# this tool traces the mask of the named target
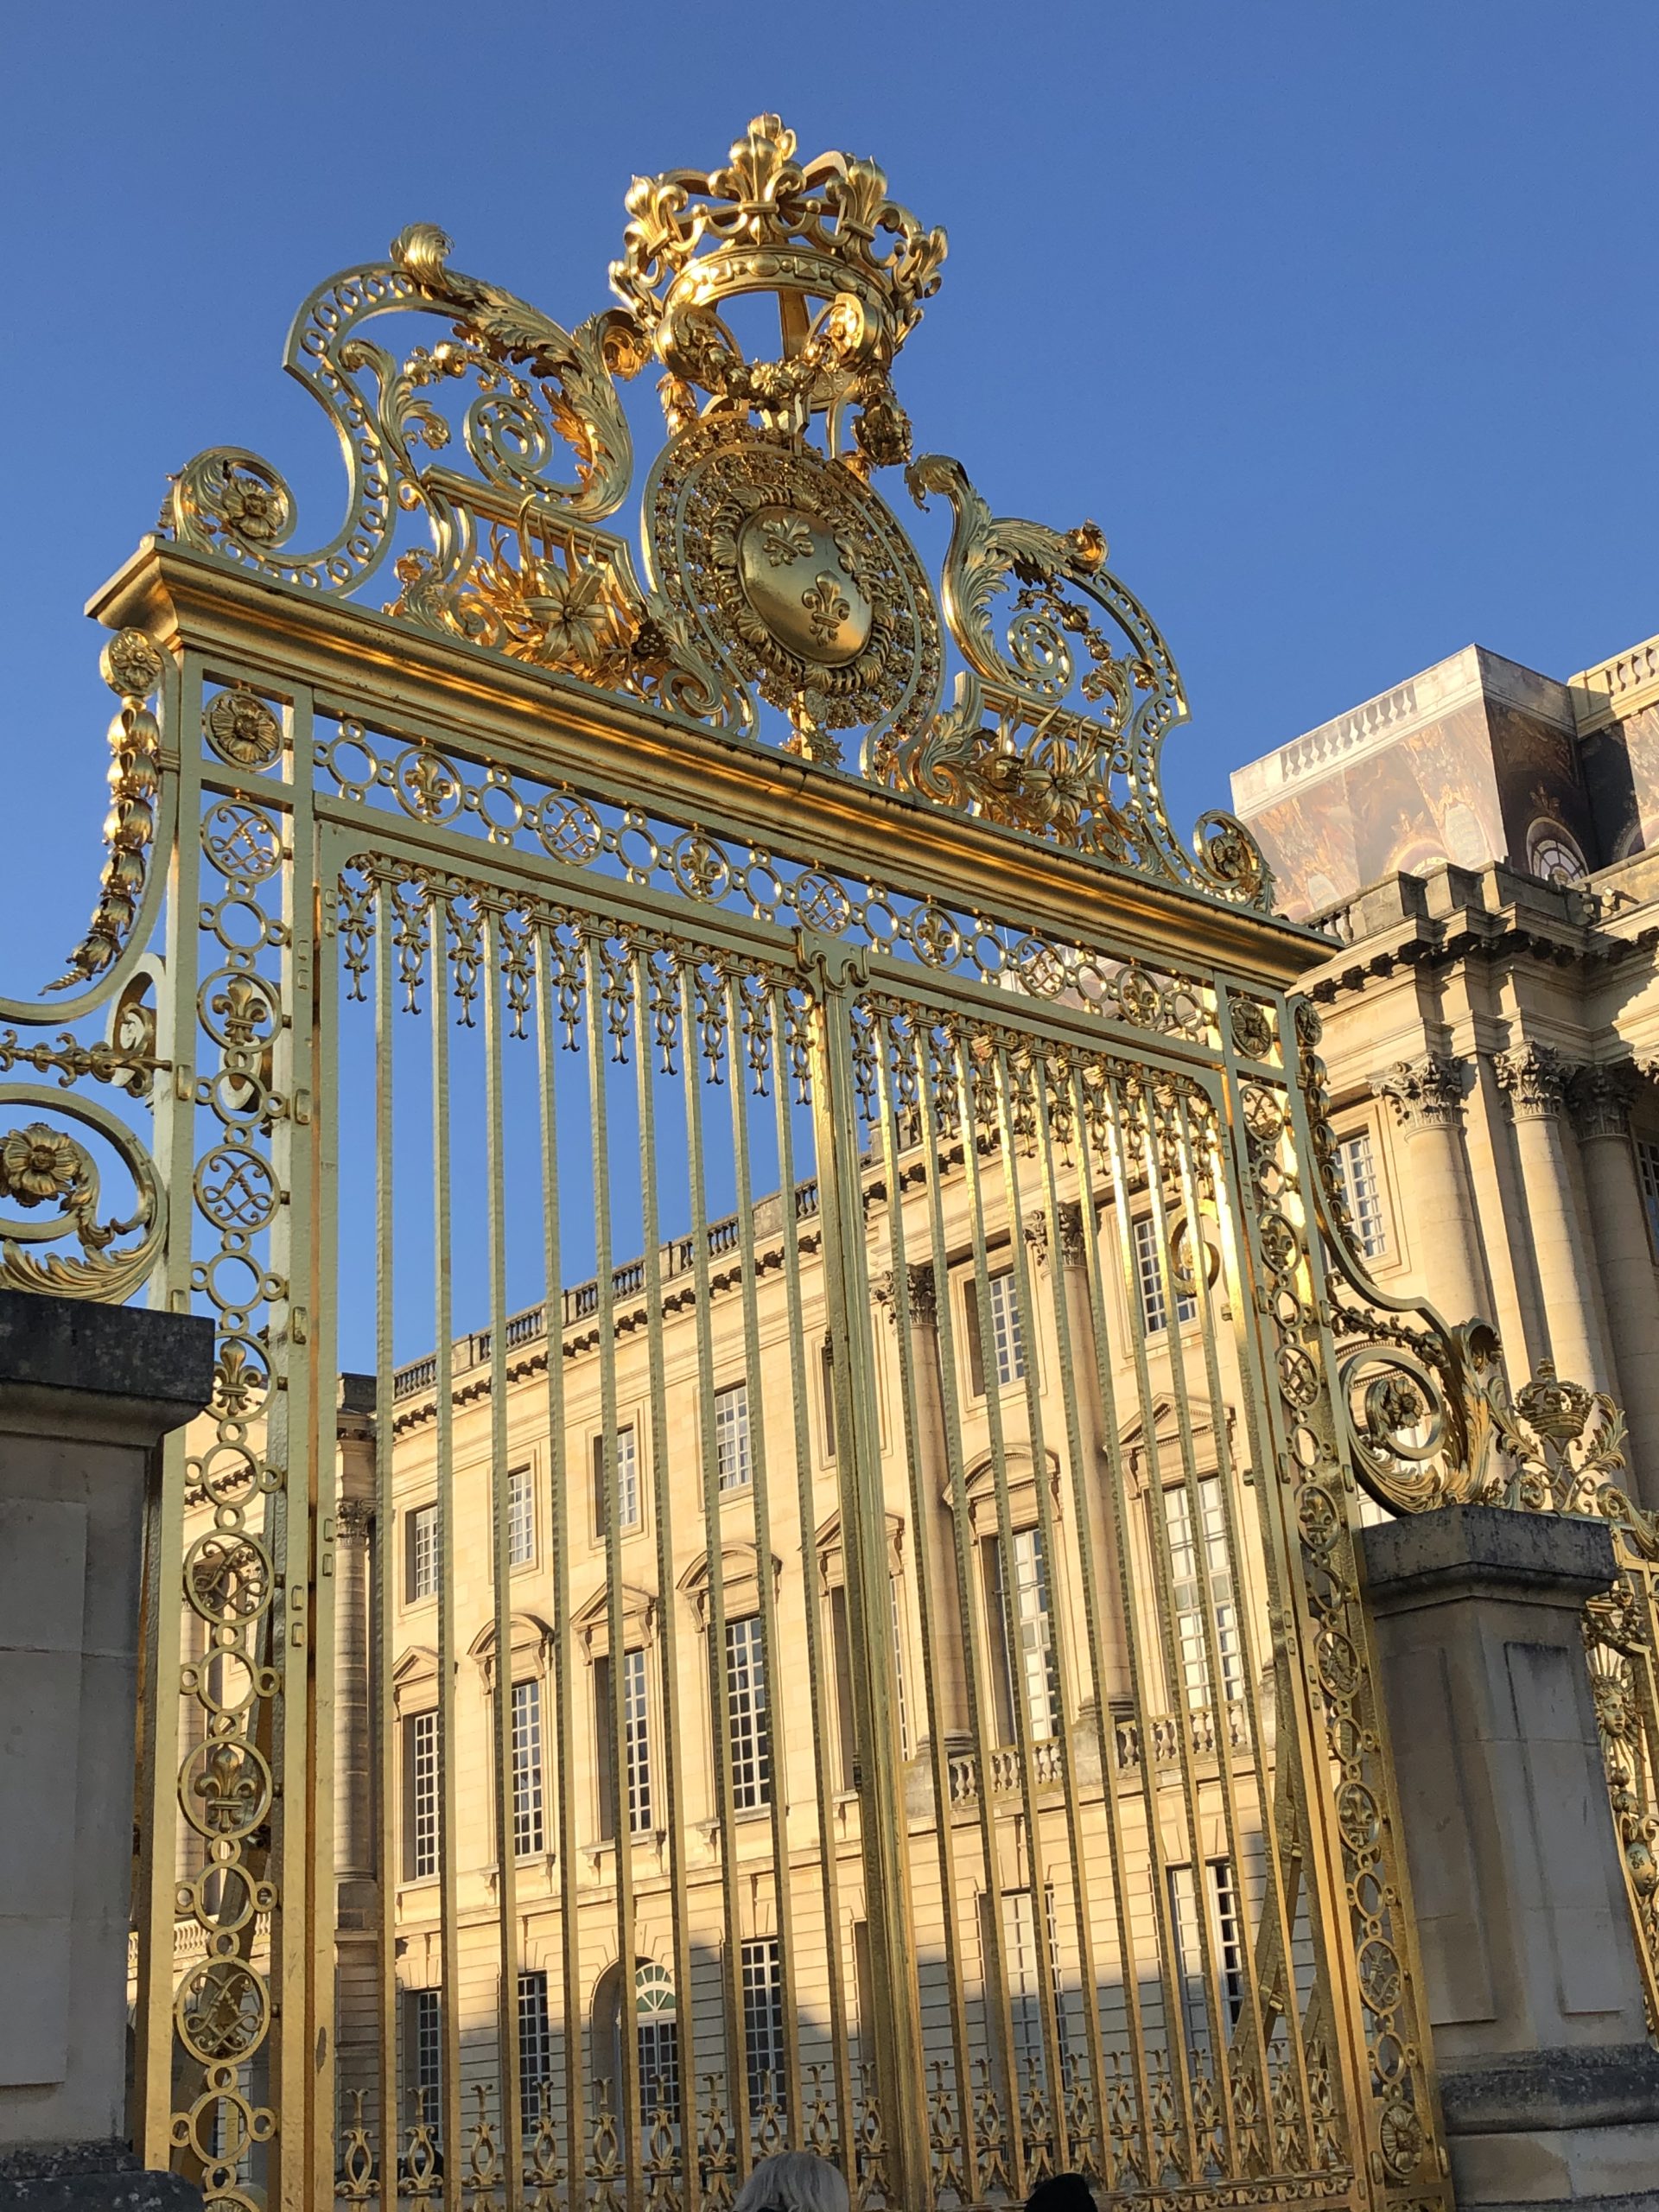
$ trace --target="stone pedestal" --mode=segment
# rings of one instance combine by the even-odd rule
[[[1614,1580],[1612,1537],[1601,1522],[1459,1505],[1365,1529],[1363,1539],[1457,2200],[1461,2212],[1551,2212],[1567,2207],[1659,2212],[1659,2059],[1647,2038],[1635,1943],[1597,1736],[1580,1624],[1585,1603]]]
[[[179,2177],[138,2170],[125,2145],[125,1977],[132,1850],[137,1625],[144,1509],[155,1445],[206,1405],[211,1392],[213,1326],[206,1319],[0,1291],[0,2209],[189,2205],[200,2194]]]

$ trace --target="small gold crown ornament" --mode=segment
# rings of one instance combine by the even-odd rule
[[[632,182],[622,257],[610,268],[611,283],[667,372],[662,393],[671,429],[680,429],[702,412],[755,411],[772,427],[798,430],[813,414],[828,414],[831,450],[840,445],[840,417],[851,408],[852,461],[863,470],[909,458],[909,426],[887,381],[892,362],[938,286],[947,240],[888,197],[886,174],[872,162],[833,150],[798,163],[796,136],[774,115],[759,116],[731,149],[728,166],[708,173],[680,169]],[[779,358],[751,361],[718,309],[723,301],[765,293],[777,296],[781,330]]]

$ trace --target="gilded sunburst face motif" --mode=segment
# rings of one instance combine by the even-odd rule
[[[824,731],[864,726],[880,743],[923,729],[937,709],[942,664],[939,625],[930,584],[908,540],[882,499],[849,470],[788,434],[731,420],[700,422],[675,439],[658,464],[646,502],[652,579],[701,634],[714,657],[798,721]]]

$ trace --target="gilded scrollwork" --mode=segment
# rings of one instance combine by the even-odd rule
[[[149,877],[149,855],[155,839],[160,773],[160,727],[148,702],[161,685],[165,664],[160,648],[141,630],[122,630],[104,649],[100,664],[105,679],[121,701],[109,728],[111,804],[104,830],[108,855],[102,874],[100,896],[86,934],[74,950],[65,974],[46,988],[54,991],[92,982],[111,967],[127,943],[143,899]]]
[[[131,1130],[101,1104],[23,1085],[0,1085],[0,1109],[33,1109],[70,1118],[112,1151],[133,1185],[132,1210],[124,1216],[101,1219],[100,1173],[92,1153],[82,1139],[41,1117],[0,1128],[0,1204],[20,1209],[29,1218],[0,1215],[0,1286],[109,1303],[122,1303],[143,1284],[157,1262],[166,1238],[166,1199],[155,1164]],[[36,1254],[31,1250],[72,1238],[79,1250]]]

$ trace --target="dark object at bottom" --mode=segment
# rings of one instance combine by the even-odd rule
[[[0,2212],[200,2212],[202,2196],[199,2187],[179,2174],[143,2168],[130,2150],[120,2142],[84,2142],[0,2148]]]
[[[1096,2212],[1096,2200],[1086,2177],[1073,2171],[1052,2176],[1037,2184],[1027,2198],[1026,2212]]]

